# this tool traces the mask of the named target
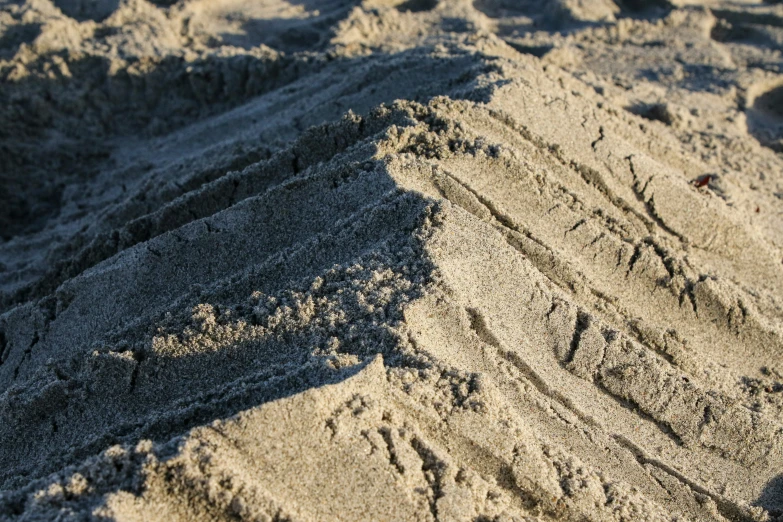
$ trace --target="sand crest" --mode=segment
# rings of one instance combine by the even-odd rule
[[[0,4],[0,459],[0,520],[290,520],[421,520],[492,522],[527,520],[712,520],[768,522],[783,518],[783,82],[783,6],[778,3],[495,0],[179,0],[22,0]]]

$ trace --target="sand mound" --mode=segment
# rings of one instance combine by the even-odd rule
[[[0,520],[746,520],[767,521],[783,515],[783,165],[777,154],[781,6],[619,2],[449,1],[87,2],[30,0],[2,7],[0,15],[0,159],[10,167],[0,174],[0,399]]]

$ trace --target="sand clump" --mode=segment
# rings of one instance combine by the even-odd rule
[[[783,517],[783,162],[780,157],[781,5],[721,2],[381,0],[168,2],[27,0],[0,6],[0,198],[0,520],[422,520],[475,521],[552,520],[716,520],[769,522]]]

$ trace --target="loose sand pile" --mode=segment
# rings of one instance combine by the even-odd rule
[[[0,5],[0,520],[494,521],[547,520],[777,520],[783,516],[783,158],[783,7],[774,3],[602,0],[159,0],[24,0]]]

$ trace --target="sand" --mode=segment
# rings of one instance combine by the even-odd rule
[[[8,0],[0,9],[0,520],[487,521],[773,521],[783,516],[783,4],[743,1],[495,0]]]

